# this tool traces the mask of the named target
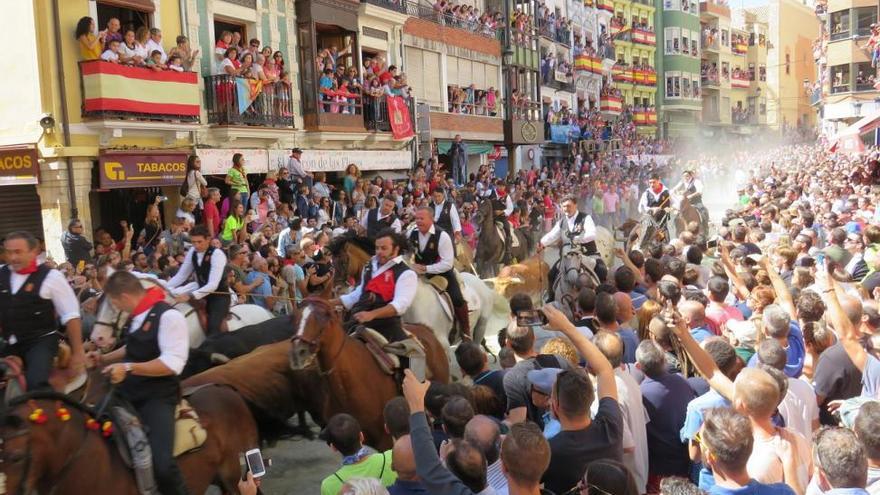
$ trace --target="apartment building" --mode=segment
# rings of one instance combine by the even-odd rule
[[[658,98],[661,102],[659,108],[660,136],[668,138],[691,138],[697,135],[702,109],[702,97],[700,72],[701,48],[700,6],[697,0],[664,0],[655,17],[657,26],[663,26],[657,31],[659,48],[656,55],[658,76]]]
[[[656,9],[652,0],[614,0],[614,15],[609,24],[610,32],[613,39],[615,54],[615,65],[613,66],[611,79],[615,87],[620,91],[623,102],[629,109],[639,133],[652,136],[656,134],[657,126],[656,100],[657,92],[657,77],[655,56],[657,41],[655,26],[655,13]]]

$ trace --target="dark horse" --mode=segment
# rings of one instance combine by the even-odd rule
[[[14,398],[4,411],[0,424],[3,452],[0,473],[4,474],[7,493],[20,494],[33,493],[111,495],[140,495],[131,469],[125,466],[112,439],[105,439],[100,432],[86,428],[86,419],[95,418],[95,410],[73,400],[65,395],[52,392],[33,392]],[[188,399],[197,412],[208,433],[207,439],[201,448],[178,457],[178,462],[190,493],[204,493],[211,484],[220,483],[225,493],[238,493],[237,484],[241,474],[239,459],[240,453],[259,446],[257,427],[246,404],[238,394],[229,387],[209,386],[196,391]],[[46,422],[31,420],[42,409]],[[64,420],[62,408],[67,410],[69,417]]]
[[[678,212],[673,218],[677,234],[693,228],[698,225],[699,232],[706,236],[708,235],[708,215],[705,209],[701,210],[693,206],[687,198],[683,197],[680,202]]]
[[[323,417],[328,418],[335,414],[345,412],[357,418],[361,425],[368,444],[380,450],[390,448],[391,440],[385,432],[382,412],[386,402],[399,395],[399,388],[396,378],[382,371],[363,342],[346,334],[336,311],[325,300],[307,297],[298,318],[289,356],[291,369],[299,371],[314,370],[320,375],[324,392]],[[446,351],[429,328],[419,325],[405,325],[406,329],[416,336],[425,347],[429,379],[436,382],[448,383],[450,375]]]
[[[498,266],[503,262],[504,252],[504,241],[498,229],[503,231],[503,227],[497,225],[494,216],[492,201],[485,199],[480,204],[476,213],[479,233],[475,256],[475,261],[480,277],[491,277],[497,273]],[[517,237],[519,245],[511,249],[512,263],[516,260],[522,261],[528,258],[530,242],[526,235],[519,229],[511,229],[511,233]]]

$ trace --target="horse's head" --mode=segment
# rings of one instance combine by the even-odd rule
[[[339,285],[346,284],[349,279],[358,279],[364,266],[370,259],[374,251],[374,247],[371,241],[365,237],[360,237],[353,234],[347,234],[336,238],[327,246],[333,256],[333,263],[335,275],[334,280],[334,285]]]
[[[0,421],[0,471],[4,479],[0,483],[0,489],[2,493],[19,494],[26,494],[31,492],[36,483],[36,473],[33,467],[31,429],[31,423],[11,409],[6,411]]]
[[[483,199],[485,200],[481,201],[477,209],[476,216],[476,220],[477,224],[482,226],[488,222],[494,221],[492,201],[488,199]]]
[[[90,340],[101,350],[112,350],[115,346],[117,336],[121,330],[123,323],[127,317],[127,314],[121,311],[112,304],[106,295],[102,295],[98,300],[95,318],[90,336]]]
[[[341,331],[341,324],[335,310],[324,300],[313,298],[307,298],[298,316],[293,320],[297,330],[291,340],[290,363],[292,370],[299,371],[311,367],[316,361],[318,354],[330,334],[334,331]]]

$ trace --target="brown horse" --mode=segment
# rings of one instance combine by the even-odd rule
[[[706,214],[693,206],[687,198],[683,197],[680,202],[678,212],[674,217],[674,222],[677,233],[692,229],[695,225],[705,236],[708,232],[708,218]]]
[[[326,301],[309,297],[304,302],[298,321],[289,356],[291,368],[298,371],[316,369],[322,378],[324,403],[324,417],[328,418],[337,413],[348,413],[357,418],[360,423],[368,444],[378,449],[389,449],[392,441],[385,432],[382,414],[385,403],[400,394],[396,378],[383,372],[363,342],[347,335],[336,312]],[[429,328],[417,325],[405,325],[406,329],[416,336],[425,348],[430,379],[443,383],[449,382],[449,366],[445,350]]]
[[[476,218],[479,230],[479,235],[474,259],[481,277],[490,277],[497,273],[498,265],[503,262],[504,254],[504,243],[495,220],[492,201],[484,200],[480,204],[477,210]],[[528,256],[529,245],[528,240],[521,230],[511,228],[511,234],[517,237],[519,245],[511,249],[511,256],[516,260],[525,260]]]
[[[94,495],[139,495],[133,472],[124,465],[116,446],[98,432],[85,428],[86,420],[95,416],[94,411],[64,395],[52,392],[34,392],[13,399],[0,420],[0,438],[4,444],[0,471],[5,477],[5,486],[12,494],[49,493],[60,495],[88,493]],[[240,477],[239,453],[259,446],[257,429],[246,403],[229,387],[214,386],[200,389],[189,397],[190,404],[195,408],[208,432],[208,437],[201,449],[178,456],[178,462],[190,493],[204,493],[209,486],[219,480],[225,493],[238,493],[237,482]],[[42,409],[46,419],[42,424],[30,419],[37,409]],[[69,412],[68,420],[62,419],[61,407]]]

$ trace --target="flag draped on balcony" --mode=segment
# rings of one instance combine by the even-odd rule
[[[200,100],[198,84],[198,76],[195,72],[155,71],[144,68],[126,66],[98,60],[80,62],[83,93],[83,109],[84,113],[114,112],[176,117],[181,118],[198,118],[200,111]]]
[[[389,120],[392,132],[393,139],[398,140],[406,139],[414,136],[415,133],[408,105],[405,99],[400,96],[393,96],[387,95],[386,100]]]
[[[236,89],[239,113],[242,114],[247,110],[260,94],[262,91],[262,81],[260,80],[245,78],[240,78],[235,78],[236,84]]]

